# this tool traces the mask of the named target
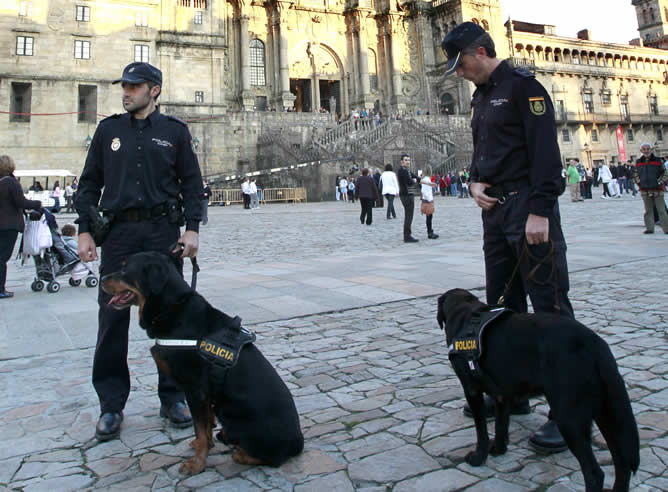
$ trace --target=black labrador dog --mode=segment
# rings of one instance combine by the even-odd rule
[[[569,318],[551,314],[518,314],[510,312],[497,313],[471,293],[462,289],[453,289],[439,297],[437,319],[446,336],[451,363],[463,387],[465,396],[474,416],[477,439],[476,450],[468,453],[465,460],[474,467],[484,463],[489,453],[496,456],[505,453],[507,448],[510,405],[514,397],[545,394],[554,418],[569,448],[581,465],[587,492],[603,491],[604,475],[592,451],[591,440],[592,421],[596,422],[611,452],[615,469],[614,492],[628,491],[632,471],[636,472],[639,465],[639,439],[638,430],[624,382],[618,370],[614,357],[605,341],[586,326]],[[483,391],[496,399],[495,439],[489,441],[484,410]],[[471,320],[488,319],[495,314],[502,314],[485,328],[479,338],[471,335]],[[481,347],[482,351],[477,361],[472,360],[470,350]]]
[[[102,278],[102,288],[113,297],[108,303],[119,310],[138,304],[140,324],[151,338],[158,339],[150,351],[158,365],[182,387],[193,418],[195,438],[190,445],[195,449],[194,457],[184,462],[180,469],[182,473],[196,474],[204,469],[209,450],[213,445],[213,430],[216,416],[223,427],[217,438],[235,448],[232,458],[239,464],[278,466],[303,451],[304,441],[295,404],[289,389],[252,341],[255,337],[241,327],[239,318],[233,318],[214,308],[185,282],[169,256],[148,252],[130,256],[122,270]],[[246,340],[243,345],[235,340]],[[173,346],[181,342],[185,346]]]

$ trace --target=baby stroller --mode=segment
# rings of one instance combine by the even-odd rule
[[[92,268],[91,264],[82,262],[74,245],[68,243],[61,235],[54,215],[47,210],[43,209],[39,212],[31,212],[28,220],[39,221],[43,213],[54,243],[51,247],[44,250],[38,255],[33,255],[36,269],[36,276],[31,285],[31,289],[36,292],[43,291],[46,282],[46,288],[49,293],[54,293],[60,291],[60,284],[56,281],[57,277],[70,274],[69,284],[74,287],[79,286],[85,277],[85,286],[92,288],[97,286],[99,281]]]

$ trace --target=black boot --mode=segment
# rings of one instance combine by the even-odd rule
[[[538,429],[529,439],[529,443],[532,448],[541,453],[549,454],[561,452],[567,449],[568,447],[555,421],[553,420],[548,420],[545,424]]]
[[[101,415],[96,426],[95,438],[99,441],[108,441],[117,438],[120,434],[120,425],[123,420],[123,416],[122,412],[106,412]]]
[[[428,238],[431,239],[436,239],[440,236],[432,232],[428,232]]]

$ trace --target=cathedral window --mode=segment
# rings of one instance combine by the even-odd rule
[[[203,12],[200,10],[199,10],[195,12],[194,21],[195,24],[197,25],[201,25],[203,22]]]
[[[86,6],[77,5],[76,8],[76,20],[80,22],[89,22],[90,20],[90,7]]]
[[[568,143],[571,141],[570,136],[570,132],[568,128],[563,128],[561,134],[562,132],[562,140],[564,143]]]
[[[25,36],[16,36],[16,55],[23,56],[32,56],[33,52],[34,38]]]
[[[178,2],[178,6],[182,7],[186,7],[200,9],[207,9],[207,1],[209,0],[177,0]]]
[[[195,102],[198,103],[203,103],[204,101],[204,92],[202,91],[195,91]]]
[[[450,115],[455,114],[456,110],[455,105],[455,101],[452,95],[448,93],[444,93],[440,99],[440,110],[441,114],[446,114]]]
[[[250,58],[250,81],[252,86],[266,86],[265,75],[265,46],[263,42],[258,39],[254,39],[249,42]]]
[[[149,45],[134,45],[134,62],[144,62],[149,63]]]
[[[95,123],[97,116],[97,86],[79,85],[78,87],[79,103],[78,122]]]
[[[90,41],[75,40],[74,45],[74,59],[90,59]]]
[[[30,122],[31,100],[32,83],[20,83],[12,82],[11,85],[10,113],[9,118],[11,122]]]

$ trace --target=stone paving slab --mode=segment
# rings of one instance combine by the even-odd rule
[[[463,392],[448,362],[444,338],[435,321],[436,294],[459,285],[482,293],[479,211],[468,200],[446,199],[438,199],[435,225],[443,240],[406,245],[400,242],[400,220],[386,222],[382,214],[370,228],[358,229],[357,207],[339,203],[267,207],[251,214],[234,208],[210,210],[211,221],[202,234],[200,291],[217,307],[244,318],[246,326],[258,332],[258,345],[294,393],[306,439],[305,452],[277,469],[235,465],[228,448],[217,442],[202,474],[189,478],[178,473],[179,463],[191,456],[192,429],[174,430],[158,417],[157,378],[145,334],[133,323],[129,351],[132,385],[120,440],[97,444],[93,437],[99,407],[90,380],[96,322],[95,291],[65,286],[59,294],[32,293],[28,289],[32,272],[11,263],[9,285],[18,295],[1,306],[0,321],[0,431],[0,490],[154,490],[417,491],[444,490],[565,492],[584,488],[578,464],[569,452],[543,457],[528,447],[526,439],[544,420],[548,410],[543,400],[532,400],[533,414],[511,418],[509,452],[475,469],[462,461],[475,442],[473,423],[462,415]],[[578,318],[600,333],[611,346],[627,384],[641,433],[641,467],[632,481],[633,491],[668,490],[668,336],[668,296],[664,293],[668,236],[642,236],[642,204],[627,197],[617,201],[562,202],[571,271],[571,298]],[[594,450],[606,473],[606,487],[611,486],[614,472],[604,441],[595,429]],[[226,238],[226,231],[251,222],[253,226],[243,240]],[[417,232],[421,221],[419,214],[413,224]]]

